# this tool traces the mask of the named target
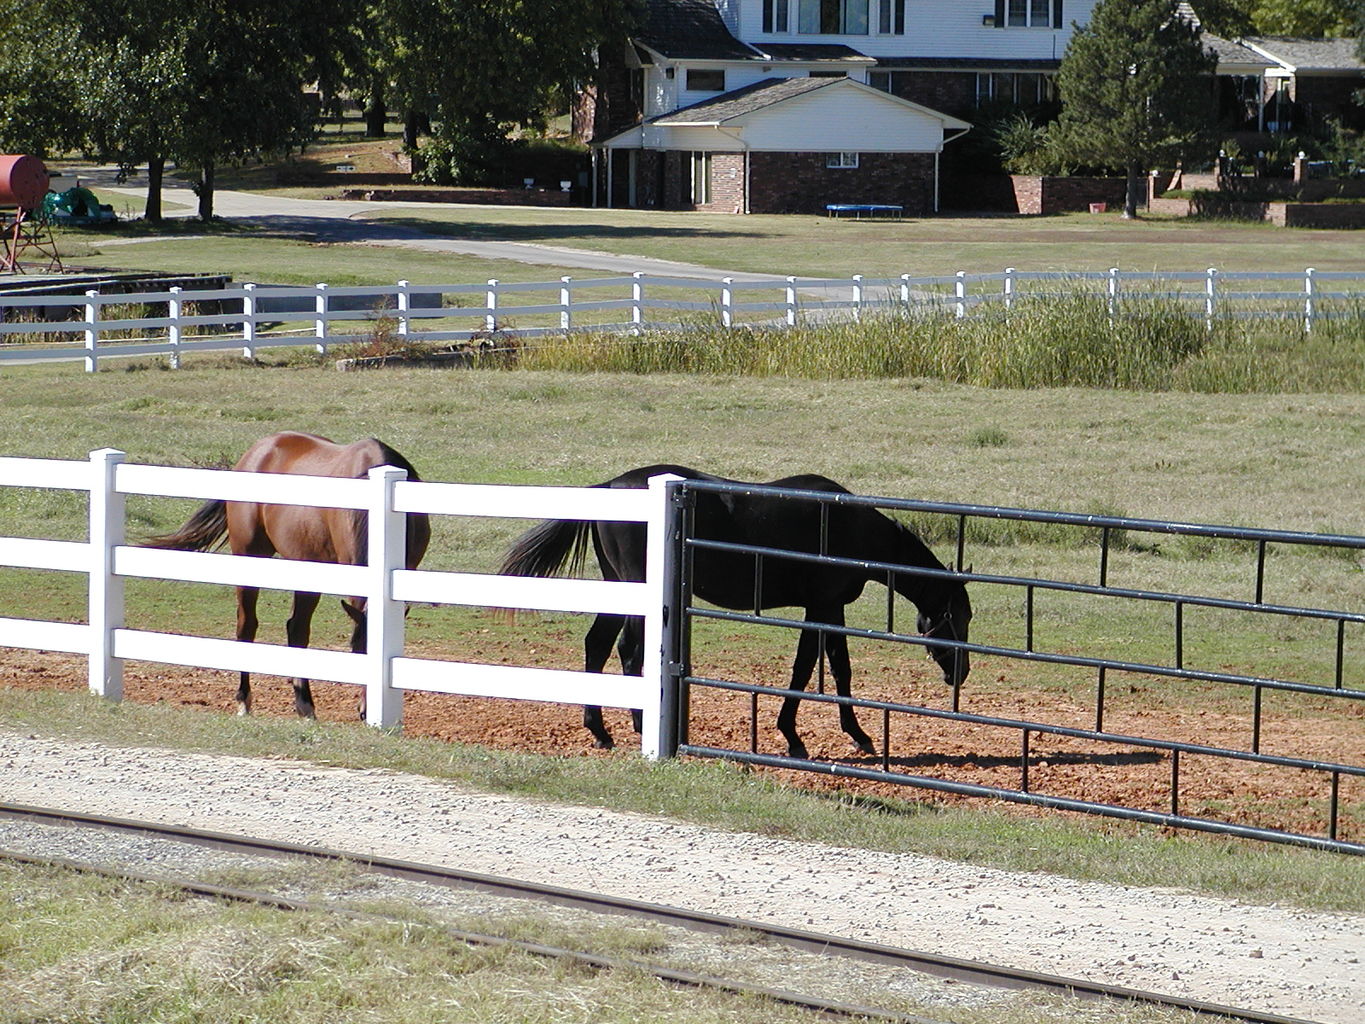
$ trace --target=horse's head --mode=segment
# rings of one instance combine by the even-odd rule
[[[917,629],[927,638],[967,643],[972,611],[965,584],[955,583],[949,587],[946,600],[942,608],[931,612],[921,611],[917,621]],[[929,645],[929,654],[943,671],[945,685],[956,686],[965,680],[970,670],[970,656],[968,651],[947,646]]]

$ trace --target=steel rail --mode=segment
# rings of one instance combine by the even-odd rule
[[[0,802],[0,816],[44,822],[144,834],[225,850],[348,862],[389,877],[531,899],[603,913],[611,913],[709,933],[754,935],[794,949],[897,967],[968,983],[999,988],[1036,990],[1082,998],[1121,1000],[1257,1024],[1314,1024],[1304,1019],[1049,974],[764,923],[447,867],[173,825]]]

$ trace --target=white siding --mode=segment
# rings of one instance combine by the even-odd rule
[[[726,7],[737,5],[742,9],[737,21],[744,34],[734,33],[748,43],[817,43],[844,44],[873,57],[905,57],[1061,59],[1071,35],[1071,22],[1087,23],[1096,0],[1063,0],[1063,26],[1058,28],[984,27],[981,16],[994,13],[994,1],[966,2],[962,0],[905,0],[906,34],[898,36],[876,33],[878,0],[869,0],[869,18],[873,33],[856,35],[803,34],[798,32],[798,0],[791,0],[789,33],[762,33],[762,0],[719,0],[723,15]]]

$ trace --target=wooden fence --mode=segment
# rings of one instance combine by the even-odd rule
[[[1116,269],[1092,273],[1025,272],[1009,268],[999,273],[920,277],[816,279],[791,277],[694,279],[646,275],[520,283],[491,280],[484,284],[420,285],[277,287],[247,283],[229,288],[112,294],[0,296],[0,365],[9,362],[81,361],[93,373],[103,359],[160,356],[176,367],[186,353],[236,350],[249,359],[265,348],[310,347],[325,355],[333,346],[370,343],[381,337],[390,342],[440,344],[485,339],[526,339],[575,331],[632,332],[710,326],[792,327],[833,317],[856,318],[875,311],[934,313],[957,316],[1083,293],[1106,303],[1111,317],[1136,304],[1160,301],[1211,324],[1215,318],[1289,318],[1310,333],[1322,319],[1365,311],[1365,272],[1219,272],[1128,273]]]
[[[652,758],[667,752],[672,740],[665,734],[660,655],[643,658],[643,677],[415,658],[404,654],[404,604],[410,602],[639,615],[645,619],[645,650],[661,652],[663,643],[667,477],[655,477],[645,490],[407,482],[404,470],[379,466],[364,480],[125,464],[124,453],[108,449],[92,452],[88,462],[0,457],[0,485],[80,491],[89,494],[89,540],[59,541],[0,535],[0,567],[86,573],[90,583],[86,623],[0,618],[0,646],[87,654],[90,691],[116,700],[122,697],[123,661],[136,660],[363,684],[367,689],[367,722],[379,727],[400,725],[403,691],[411,690],[629,708],[642,711],[644,753]],[[627,521],[645,523],[649,535],[645,582],[534,578],[404,569],[405,513],[434,515]],[[369,519],[367,564],[356,566],[141,548],[124,543],[126,495],[247,501],[366,510]],[[124,580],[146,578],[366,597],[368,644],[364,654],[298,648],[124,627]]]

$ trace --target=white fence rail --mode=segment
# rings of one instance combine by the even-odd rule
[[[103,359],[165,355],[174,367],[190,352],[238,350],[248,359],[264,348],[310,347],[324,354],[334,345],[370,342],[378,333],[409,342],[446,343],[505,335],[527,338],[579,330],[628,332],[711,323],[723,326],[792,326],[833,316],[856,318],[871,310],[941,311],[963,318],[982,308],[1012,308],[1023,301],[1077,294],[1102,296],[1113,314],[1124,304],[1163,300],[1199,318],[1295,318],[1310,333],[1316,323],[1349,310],[1359,316],[1365,297],[1365,271],[1219,272],[1128,273],[1117,270],[1087,273],[1026,272],[1007,267],[1003,272],[928,277],[715,279],[670,278],[637,273],[627,276],[546,282],[424,285],[278,287],[250,284],[210,290],[170,289],[158,292],[0,297],[0,362],[80,361],[93,373]]]
[[[642,751],[652,758],[664,752],[662,671],[667,477],[657,477],[643,490],[483,485],[407,481],[403,470],[379,466],[365,479],[344,479],[126,464],[120,451],[93,451],[88,462],[0,457],[0,486],[65,489],[89,494],[89,538],[83,542],[0,536],[0,567],[87,573],[89,581],[88,619],[84,624],[0,617],[0,646],[87,654],[90,691],[116,700],[122,697],[124,660],[138,660],[360,684],[367,688],[367,722],[391,728],[401,724],[403,690],[411,690],[628,708],[642,711]],[[581,519],[645,523],[649,539],[645,582],[525,578],[404,568],[406,512],[443,516]],[[419,602],[643,616],[646,656],[641,677],[416,658],[404,654],[404,606]],[[125,497],[130,494],[199,499],[221,499],[366,510],[369,519],[367,564],[355,566],[142,548],[125,544]],[[132,577],[316,592],[366,597],[368,649],[362,654],[281,646],[124,627],[124,581]]]

